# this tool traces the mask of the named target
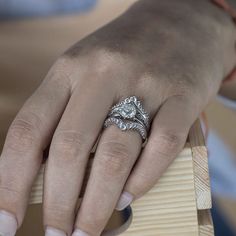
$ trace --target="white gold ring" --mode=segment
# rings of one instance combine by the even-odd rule
[[[123,100],[117,104],[112,107],[109,113],[107,118],[104,123],[104,127],[108,127],[110,125],[114,124],[119,128],[124,131],[127,130],[134,130],[138,131],[144,141],[147,137],[147,132],[150,126],[148,113],[145,111],[140,101],[134,95]]]

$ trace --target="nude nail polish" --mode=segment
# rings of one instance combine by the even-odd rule
[[[48,226],[45,231],[45,236],[67,236],[66,233],[58,229]]]
[[[79,229],[77,229],[73,232],[72,236],[89,236],[89,234],[88,234],[83,231]]]
[[[119,200],[116,206],[116,210],[120,211],[124,209],[129,205],[130,205],[133,200],[133,196],[129,193],[127,192],[123,192],[121,195]]]
[[[0,236],[14,236],[16,234],[17,228],[17,221],[14,215],[11,213],[4,210],[0,210]]]

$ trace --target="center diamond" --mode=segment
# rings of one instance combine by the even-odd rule
[[[121,107],[120,112],[121,116],[124,118],[134,118],[136,114],[136,107],[134,105],[130,104],[125,104]]]

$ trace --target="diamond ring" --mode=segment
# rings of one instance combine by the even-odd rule
[[[119,128],[124,131],[127,130],[134,130],[138,131],[144,141],[147,137],[147,132],[149,128],[150,124],[149,123],[149,115],[144,109],[140,101],[134,95],[123,100],[117,104],[112,107],[109,113],[107,118],[104,123],[104,127],[108,127],[110,125],[114,124]]]

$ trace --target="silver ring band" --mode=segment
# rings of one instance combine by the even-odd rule
[[[106,128],[110,125],[114,124],[119,128],[124,131],[127,130],[136,130],[141,136],[144,141],[147,139],[147,132],[149,128],[150,124],[149,123],[149,115],[144,109],[140,101],[134,95],[123,100],[117,104],[112,107],[109,113],[107,118],[104,123],[104,127]]]
[[[104,127],[108,127],[108,126],[113,124],[117,125],[117,127],[124,131],[127,130],[134,130],[138,131],[141,136],[143,140],[146,140],[147,136],[147,132],[144,126],[137,122],[128,121],[124,121],[118,118],[112,117],[110,117],[105,120]]]

